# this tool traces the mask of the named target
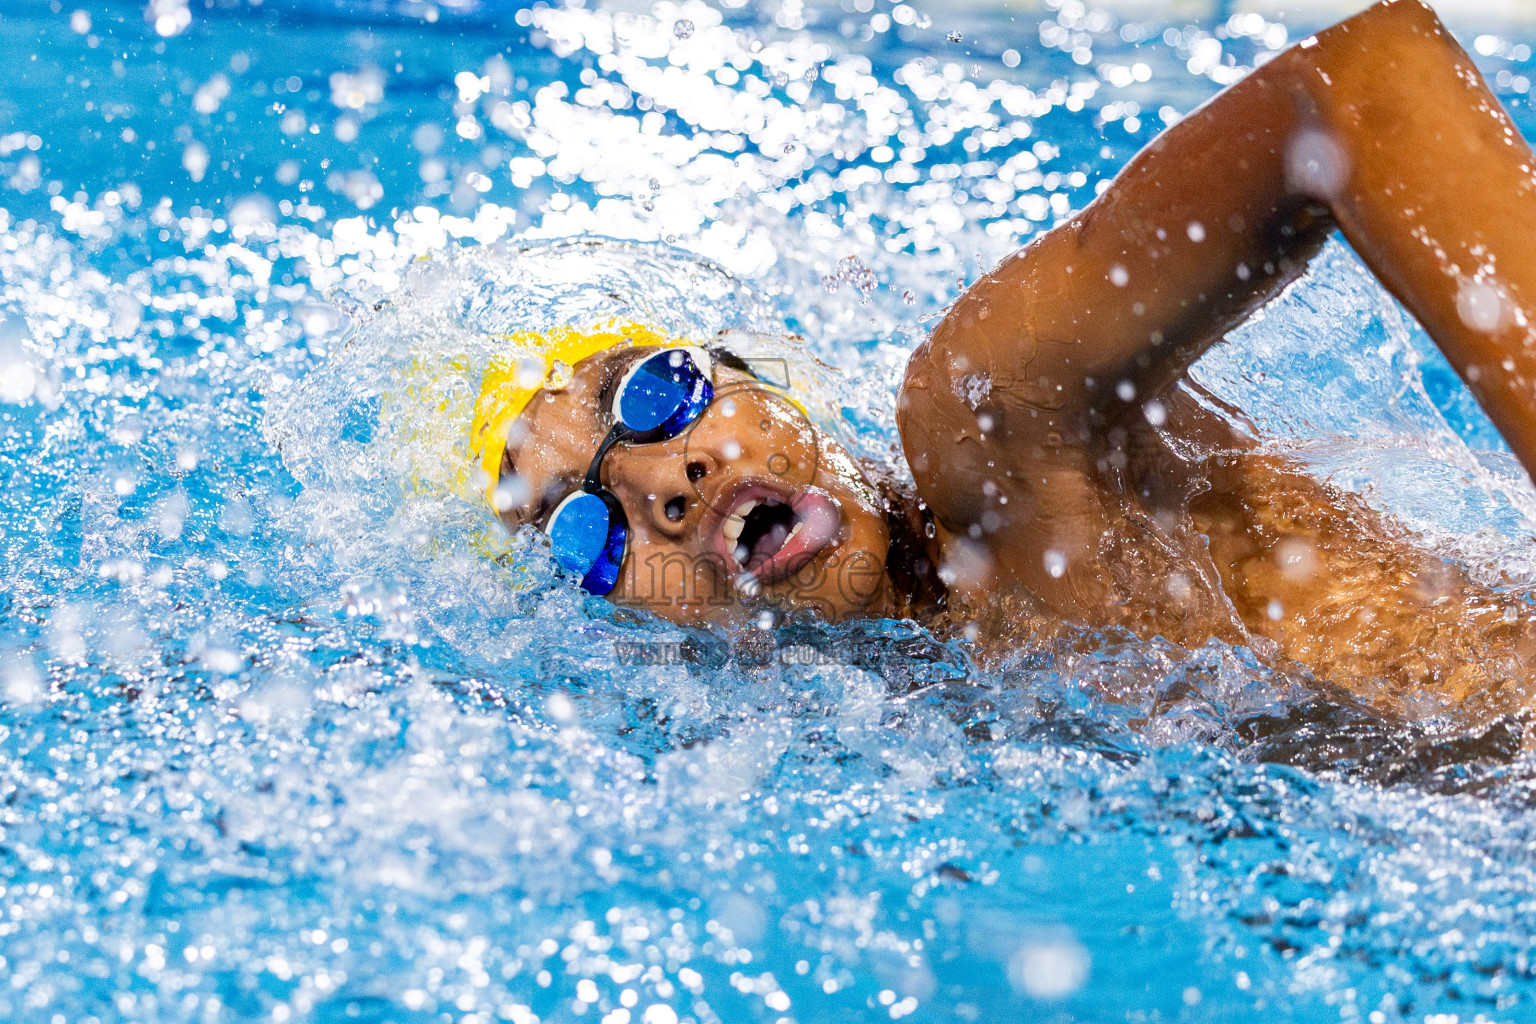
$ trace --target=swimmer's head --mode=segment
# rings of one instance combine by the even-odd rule
[[[813,608],[832,620],[887,614],[894,607],[886,563],[892,538],[881,500],[847,452],[811,421],[790,393],[754,376],[749,366],[722,348],[693,348],[714,393],[704,410],[675,436],[647,443],[619,442],[600,461],[600,483],[622,506],[627,546],[609,599],[681,622],[717,621],[754,615],[766,607]],[[526,385],[542,378],[547,387],[506,391],[520,407],[512,417],[478,414],[477,428],[491,432],[486,458],[488,493],[508,528],[530,525],[544,530],[561,500],[580,490],[599,447],[614,426],[614,396],[632,370],[677,342],[625,327],[543,378],[537,372],[554,365],[546,345],[534,361],[522,356]],[[565,345],[567,356],[581,345]]]

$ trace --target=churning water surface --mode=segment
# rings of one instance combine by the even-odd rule
[[[1127,20],[1065,0],[1030,15],[984,17],[886,0],[632,5],[334,0],[13,0],[0,15],[0,552],[0,1016],[13,1021],[540,1021],[1125,1020],[1536,1020],[1536,769],[1515,720],[1470,727],[1429,711],[1412,727],[1386,724],[1217,643],[1195,651],[1108,634],[1054,635],[984,669],[967,645],[897,621],[691,633],[584,598],[532,537],[507,538],[460,488],[466,411],[493,332],[635,310],[681,331],[797,331],[831,368],[813,390],[860,456],[893,459],[892,392],[907,353],[968,278],[1076,207],[1164,126],[1305,30],[1241,12],[1197,24]],[[1197,368],[1204,385],[1246,407],[1283,446],[1519,596],[1535,578],[1532,490],[1441,359],[1340,244],[1310,276]],[[1531,48],[1517,37],[1464,36],[1528,137]],[[569,243],[596,234],[636,244]]]

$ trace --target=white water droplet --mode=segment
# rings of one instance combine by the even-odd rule
[[[185,30],[191,24],[191,15],[187,0],[150,0],[145,9],[145,17],[153,26],[156,33],[163,37],[173,36]]]
[[[194,182],[200,182],[205,174],[210,161],[210,153],[206,146],[199,142],[195,141],[187,145],[183,153],[182,164]]]
[[[1008,972],[1009,979],[1017,989],[1036,999],[1054,1000],[1064,998],[1079,990],[1087,980],[1091,964],[1089,951],[1073,938],[1063,937],[1058,939],[1026,942],[1010,960]]]
[[[41,700],[45,693],[41,677],[34,665],[18,656],[13,656],[11,663],[7,666],[3,676],[3,696],[6,703],[14,705],[31,703]]]
[[[233,674],[241,668],[242,658],[235,652],[225,648],[213,647],[205,650],[202,655],[202,662],[209,670],[222,674]]]
[[[1467,327],[1489,334],[1498,329],[1505,319],[1505,301],[1500,289],[1491,282],[1467,279],[1460,282],[1456,299],[1458,316]]]
[[[1325,132],[1313,130],[1300,132],[1288,144],[1286,154],[1286,168],[1287,182],[1293,191],[1322,200],[1331,201],[1341,197],[1347,184],[1350,170],[1347,154],[1341,145]]]
[[[18,352],[13,354],[0,354],[0,401],[17,405],[24,404],[30,400],[37,388],[38,378],[36,370],[29,359]]]
[[[499,481],[493,495],[493,504],[497,512],[504,512],[516,506],[526,503],[531,498],[531,490],[522,477],[516,474],[508,474]]]
[[[546,710],[555,721],[564,724],[573,721],[576,716],[576,710],[572,701],[565,695],[561,693],[553,693],[546,700]]]
[[[543,361],[534,357],[529,357],[521,360],[517,367],[515,375],[516,386],[521,389],[530,389],[540,387],[546,374],[546,368]]]

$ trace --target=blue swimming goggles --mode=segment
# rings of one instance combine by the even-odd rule
[[[613,392],[610,410],[614,425],[598,448],[580,488],[558,502],[544,526],[559,565],[582,576],[581,587],[593,595],[605,596],[616,587],[628,544],[628,519],[617,497],[601,485],[601,467],[605,456],[618,443],[643,444],[664,441],[679,436],[701,417],[714,397],[711,357],[703,349],[694,346],[663,349],[637,362],[622,378]]]

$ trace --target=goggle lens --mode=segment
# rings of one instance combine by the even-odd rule
[[[713,398],[709,357],[700,349],[678,348],[660,352],[641,361],[626,374],[615,393],[612,412],[616,421],[624,426],[636,441],[655,441],[675,436],[700,417]]]
[[[557,562],[568,571],[582,575],[582,587],[596,596],[606,595],[616,586],[627,542],[627,524],[617,500],[608,495],[577,491],[567,496],[552,512],[545,528]]]

